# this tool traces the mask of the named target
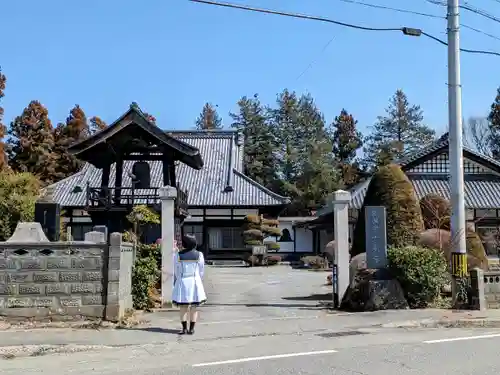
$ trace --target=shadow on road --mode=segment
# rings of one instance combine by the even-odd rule
[[[124,328],[120,328],[120,329],[132,331],[142,331],[154,333],[179,334],[181,328],[177,329],[173,329],[158,327],[122,327]]]
[[[332,300],[332,293],[325,293],[323,294],[315,294],[307,296],[301,296],[285,297],[281,298],[284,300],[295,301],[328,301]]]

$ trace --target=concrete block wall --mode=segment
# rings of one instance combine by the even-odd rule
[[[118,320],[131,305],[132,244],[122,243],[121,234],[117,233],[111,234],[111,247],[106,244],[104,234],[97,232],[91,232],[86,235],[86,242],[34,242],[20,243],[4,242],[0,243],[0,316],[23,319],[28,318],[49,318],[55,320],[77,320],[85,318],[106,318],[110,320]]]
[[[500,309],[500,271],[488,271],[484,273],[483,277],[484,285],[484,296],[485,300],[486,308],[491,309]]]

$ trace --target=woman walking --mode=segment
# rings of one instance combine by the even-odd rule
[[[198,315],[197,307],[206,301],[206,296],[202,280],[204,273],[204,259],[203,254],[196,249],[197,244],[195,237],[186,234],[182,239],[182,249],[175,254],[174,263],[174,274],[173,303],[180,307],[180,316],[182,327],[180,334],[194,334],[194,330]],[[188,326],[188,317],[189,319],[189,329]]]

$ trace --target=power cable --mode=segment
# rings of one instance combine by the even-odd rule
[[[297,76],[296,80],[298,80],[316,63],[319,58],[326,50],[332,42],[333,41],[335,37],[332,37],[324,46],[320,52],[317,58],[311,61],[307,67]]]
[[[433,14],[414,11],[406,9],[397,8],[368,3],[360,1],[354,0],[339,0],[339,1],[347,3],[355,4],[378,9],[389,10],[402,13],[411,14],[422,16],[430,18],[445,19],[445,18],[446,17]]]
[[[418,12],[410,10],[379,5],[377,4],[367,3],[362,1],[352,0],[339,0],[339,1],[347,3],[355,4],[378,9],[387,10],[403,13],[416,15],[430,18],[439,19],[446,19],[446,17],[428,13]],[[462,27],[491,38],[500,41],[500,37],[488,33],[474,27],[462,23],[461,25]],[[434,4],[436,3],[432,2]]]
[[[459,7],[460,8],[472,13],[479,15],[483,17],[491,20],[495,22],[500,23],[500,18],[499,18],[488,12],[482,9],[466,4],[460,4]],[[425,0],[425,1],[434,5],[442,6],[446,7],[447,3],[443,1],[437,0]]]
[[[338,25],[350,28],[368,31],[399,31],[408,36],[418,36],[423,35],[447,47],[448,43],[428,33],[424,32],[420,29],[404,27],[394,28],[376,28],[357,25],[338,21],[327,18],[297,13],[284,12],[280,11],[235,4],[208,0],[189,0],[193,2],[222,7],[231,8],[262,13],[271,14],[295,18],[319,21]],[[480,54],[500,56],[500,53],[491,51],[475,50],[461,48],[461,52]],[[426,0],[433,3],[435,0]]]

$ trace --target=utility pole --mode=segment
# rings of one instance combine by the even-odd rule
[[[467,301],[464,282],[467,276],[466,229],[466,222],[464,189],[462,122],[462,104],[461,91],[460,68],[459,5],[459,0],[447,0],[447,23],[448,45],[448,98],[449,120],[449,149],[450,177],[449,181],[450,187],[451,209],[451,239],[452,243],[451,266],[453,281],[452,289],[453,293],[453,303],[455,307],[462,307]]]

